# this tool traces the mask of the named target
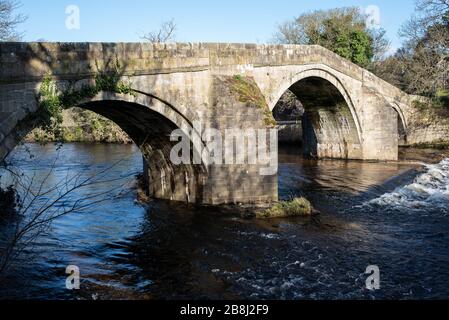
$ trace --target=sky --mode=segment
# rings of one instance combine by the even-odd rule
[[[27,15],[29,19],[19,28],[24,32],[24,41],[35,41],[39,40],[73,42],[129,42],[140,41],[140,37],[146,32],[157,30],[163,21],[174,19],[177,25],[176,42],[230,42],[263,43],[270,42],[278,24],[306,12],[318,9],[326,9],[345,6],[356,6],[365,9],[370,6],[376,6],[379,10],[379,24],[385,29],[394,49],[400,47],[401,41],[398,35],[399,28],[414,12],[414,0],[408,0],[269,0],[125,0],[20,0],[22,6],[19,11]],[[79,10],[79,30],[73,22],[74,11],[66,12],[68,6],[76,6]],[[71,27],[67,28],[67,20]]]

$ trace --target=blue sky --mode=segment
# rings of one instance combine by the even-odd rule
[[[414,10],[414,0],[339,0],[224,0],[220,1],[212,0],[101,0],[21,0],[22,4],[20,11],[28,15],[29,19],[21,28],[24,32],[26,42],[41,39],[49,41],[100,41],[110,42],[129,41],[138,41],[141,34],[158,28],[162,21],[174,19],[178,28],[176,40],[183,42],[247,42],[264,43],[270,40],[278,23],[307,11],[345,6],[357,6],[365,8],[370,5],[377,5],[380,10],[381,26],[386,29],[394,47],[399,47],[400,40],[397,34],[401,24],[409,18]],[[65,27],[66,15],[65,10],[68,5],[77,5],[80,10],[80,30],[69,30]]]

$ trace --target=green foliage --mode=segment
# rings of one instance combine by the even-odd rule
[[[371,61],[374,55],[373,52],[373,40],[369,33],[360,26],[356,26],[340,25],[338,21],[330,19],[324,22],[325,28],[319,36],[319,40],[316,44],[322,45],[341,56],[361,66],[366,67]]]
[[[440,123],[445,125],[449,125],[449,105],[448,100],[446,95],[442,95],[444,96],[418,100],[414,100],[411,105],[418,111],[418,115],[417,122],[415,125],[424,127],[431,124]]]
[[[240,96],[239,100],[244,103],[250,103],[260,108],[264,108],[268,106],[262,94],[255,83],[254,83],[249,79],[245,77],[245,78],[240,75],[235,75],[231,81],[232,89]]]
[[[75,107],[84,100],[94,98],[99,92],[112,92],[120,94],[135,94],[130,83],[123,82],[120,75],[123,73],[118,62],[111,71],[105,71],[97,73],[94,78],[93,84],[83,86],[79,89],[70,88],[63,91],[58,90],[56,83],[50,75],[45,76],[40,87],[39,96],[39,108],[37,115],[42,124],[41,127],[50,134],[54,135],[55,139],[61,141],[63,133],[61,127],[63,119],[62,114],[62,110]]]
[[[270,208],[264,211],[257,214],[257,218],[273,218],[288,217],[309,216],[312,214],[313,210],[311,203],[307,199],[303,198],[296,198],[291,201],[285,201],[277,203]]]
[[[98,142],[127,144],[132,142],[128,135],[118,126],[112,121],[94,112],[75,107],[63,111],[63,117],[64,119],[61,125],[61,133],[59,137],[57,137],[51,132],[46,131],[39,127],[32,131],[25,139],[26,142],[48,143],[57,142],[61,143],[72,142]]]
[[[443,90],[438,90],[435,97],[431,98],[428,99],[424,101],[414,100],[412,103],[413,107],[414,107],[422,112],[426,111],[430,111],[434,110],[441,109],[441,111],[445,111],[449,112],[449,94],[447,91]]]
[[[449,92],[448,90],[440,89],[436,91],[436,97],[438,102],[438,106],[443,108],[447,108],[449,111]]]
[[[397,51],[395,55],[377,63],[372,70],[375,74],[410,94],[424,96],[431,100],[427,107],[434,108],[447,107],[449,99],[446,94],[449,90],[449,59],[448,55],[449,49],[449,3],[445,0],[416,0],[416,12],[400,29],[399,34],[404,40],[402,47]],[[426,107],[421,105],[417,107]]]
[[[415,100],[413,101],[412,102],[412,106],[417,109],[421,111],[422,111],[426,110],[429,106],[429,103],[423,102],[424,101]]]
[[[57,136],[61,136],[61,132],[62,114],[63,106],[60,94],[58,94],[56,86],[50,75],[46,75],[41,85],[39,95],[40,100],[39,109],[37,115],[39,119],[42,124],[42,127],[45,131],[54,133],[56,137]]]
[[[320,10],[309,13],[303,14],[292,21],[287,22],[279,26],[279,30],[275,35],[276,42],[283,43],[314,45],[320,45],[363,67],[368,66],[373,60],[381,58],[389,48],[389,42],[385,37],[385,31],[381,29],[377,29],[369,28],[366,23],[366,16],[361,12],[359,8],[352,7],[327,10]]]
[[[275,126],[276,122],[262,93],[257,85],[253,79],[239,75],[236,75],[228,81],[230,83],[231,89],[234,93],[238,95],[240,102],[245,103],[249,105],[253,105],[260,109],[262,109],[264,113],[264,121],[267,126]]]

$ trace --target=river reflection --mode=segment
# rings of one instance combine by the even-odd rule
[[[17,263],[14,270],[2,284],[0,290],[0,298],[77,299],[291,299],[449,298],[449,289],[444,285],[449,279],[449,252],[446,248],[449,238],[449,212],[423,205],[420,211],[408,214],[392,206],[370,205],[371,201],[412,183],[425,169],[414,164],[303,160],[295,148],[280,151],[280,194],[282,198],[304,194],[322,214],[311,218],[283,219],[268,221],[244,220],[233,209],[177,205],[156,201],[144,206],[136,202],[136,194],[132,186],[122,197],[96,207],[87,213],[69,215],[58,220]],[[125,176],[141,171],[141,154],[134,146],[66,144],[59,152],[58,164],[51,181],[57,181],[68,172],[98,172],[123,158],[110,173],[111,177]],[[26,172],[47,170],[56,153],[54,146],[28,145],[35,158],[30,159],[23,148],[18,148],[11,161]],[[373,263],[381,268],[381,290],[373,293],[365,289],[365,268]],[[72,292],[65,289],[66,265],[78,265],[81,272],[81,290]],[[81,190],[84,195],[93,190]]]

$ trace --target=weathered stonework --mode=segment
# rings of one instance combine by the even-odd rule
[[[414,128],[407,137],[407,145],[413,145],[430,144],[447,143],[449,140],[449,124],[439,123],[435,123],[433,124]]]
[[[116,122],[140,148],[145,159],[150,192],[157,198],[211,204],[277,200],[277,176],[261,176],[257,165],[215,165],[207,164],[175,166],[170,161],[169,154],[174,143],[168,138],[173,129],[181,129],[186,135],[195,131],[193,123],[197,121],[221,131],[230,128],[265,128],[272,125],[267,116],[284,92],[290,88],[299,97],[305,101],[306,111],[312,119],[308,132],[316,138],[316,156],[373,160],[396,160],[398,152],[398,115],[406,131],[412,98],[369,72],[319,46],[232,44],[206,44],[80,43],[0,43],[0,159],[4,159],[22,137],[36,125],[26,117],[37,110],[36,95],[43,77],[49,73],[62,85],[73,84],[78,86],[92,79],[99,70],[106,71],[117,63],[122,67],[121,78],[130,83],[135,95],[124,95],[102,92],[87,101],[80,101],[79,106],[94,111]],[[237,75],[250,79],[257,88],[266,108],[236,96],[228,80]],[[327,96],[317,87],[330,89]]]

